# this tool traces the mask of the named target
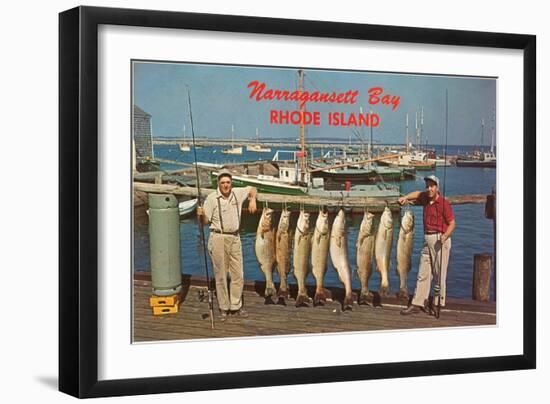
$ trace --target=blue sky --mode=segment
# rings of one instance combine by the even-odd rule
[[[335,127],[326,125],[328,112],[336,111],[345,113],[358,112],[360,106],[366,111],[371,110],[380,115],[380,126],[374,129],[374,138],[383,143],[405,143],[405,115],[409,113],[409,135],[415,135],[414,121],[415,113],[424,108],[424,135],[431,144],[445,144],[445,91],[448,90],[449,110],[449,125],[448,144],[479,144],[481,139],[481,120],[485,119],[484,144],[489,145],[491,141],[492,123],[496,102],[496,79],[475,78],[336,71],[305,69],[305,91],[333,92],[360,91],[355,105],[332,104],[308,104],[308,111],[320,111],[322,118],[322,126],[308,126],[306,133],[307,139],[331,138],[356,139],[349,127]],[[287,138],[298,137],[298,126],[272,125],[269,121],[269,114],[271,109],[297,110],[296,102],[280,101],[268,101],[258,102],[249,98],[250,92],[246,85],[255,80],[265,82],[268,88],[293,91],[297,88],[297,68],[288,69],[276,68],[173,63],[134,62],[134,103],[153,116],[153,136],[170,137],[181,137],[184,124],[190,137],[189,112],[187,98],[187,86],[191,92],[195,137],[226,138],[231,137],[231,125],[235,125],[235,138],[254,138],[257,127],[262,138]],[[394,111],[388,106],[368,104],[368,90],[373,87],[384,87],[384,93],[400,96],[400,106]],[[363,133],[369,135],[369,128],[363,128]]]

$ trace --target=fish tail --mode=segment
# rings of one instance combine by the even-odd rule
[[[343,310],[352,310],[353,304],[353,300],[351,295],[347,295],[344,299],[343,306]]]
[[[297,296],[295,306],[298,307],[309,307],[308,302],[309,304],[309,297],[306,295],[302,294]]]
[[[361,305],[367,305],[368,303],[368,299],[372,297],[372,293],[369,291],[367,287],[363,288],[362,287],[358,300],[358,304]]]
[[[318,291],[317,289],[313,300],[313,305],[316,306],[321,306],[325,304],[326,302],[327,297],[325,293],[325,289],[324,288],[320,288]]]

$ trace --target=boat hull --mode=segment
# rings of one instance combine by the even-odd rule
[[[232,176],[232,185],[235,187],[239,187],[252,186],[256,188],[258,192],[262,193],[292,195],[298,196],[307,194],[305,188],[296,185],[286,184],[279,184],[272,182],[263,181],[258,179],[239,176]],[[216,173],[212,173],[211,178],[212,187],[217,187],[217,177]]]
[[[353,170],[347,170],[339,172],[319,171],[311,173],[313,178],[323,178],[326,183],[344,183],[348,180],[352,185],[371,184],[380,180],[387,181],[398,181],[402,180],[408,176],[408,173],[401,169],[389,169],[385,167],[378,169],[376,168],[368,170],[356,170],[359,172],[353,172]]]
[[[457,168],[458,167],[471,167],[492,168],[496,168],[496,161],[492,161],[466,160],[460,160],[460,159],[456,161]]]

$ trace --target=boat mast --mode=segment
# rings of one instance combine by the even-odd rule
[[[482,127],[481,134],[481,152],[483,152],[484,144],[484,120],[482,117],[481,123]]]
[[[372,118],[373,112],[374,111],[370,110],[370,120],[371,118],[370,125],[370,153],[369,158],[372,159],[373,157],[373,133]]]
[[[150,133],[151,151],[151,157],[153,161],[155,159],[154,150],[153,137],[153,133],[152,116],[150,120],[149,119],[150,127]]]
[[[406,117],[406,152],[408,155],[409,151],[409,116],[407,112]]]
[[[256,128],[257,144],[258,148],[259,146],[259,130],[260,129]]]
[[[419,150],[419,141],[420,143],[419,134],[418,117],[418,111],[416,111],[415,116],[415,120],[416,138],[416,150]]]
[[[302,117],[300,125],[300,133],[301,157],[300,162],[301,180],[305,181],[306,166],[305,145],[305,133],[304,118],[303,120],[304,114],[304,103],[299,102],[301,117]],[[298,71],[299,79],[299,93],[302,94],[304,90],[304,73],[301,69]]]
[[[491,143],[491,147],[490,151],[493,155],[494,151],[494,147],[495,135],[495,114],[493,114],[492,121],[492,132]]]
[[[234,147],[234,126],[232,123],[231,128],[232,136],[231,145],[232,150]]]
[[[422,134],[423,130],[424,118],[424,114],[423,105],[421,108],[420,129],[419,127],[419,145],[421,145]]]

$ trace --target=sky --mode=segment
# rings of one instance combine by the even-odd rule
[[[350,90],[359,92],[353,105],[308,103],[306,109],[310,111],[320,111],[322,125],[306,127],[306,139],[336,138],[345,141],[358,139],[356,133],[370,138],[370,128],[335,127],[327,124],[329,112],[355,113],[371,111],[380,116],[380,125],[372,130],[375,142],[404,144],[406,134],[406,115],[409,114],[409,134],[411,142],[415,135],[415,114],[424,109],[423,144],[427,138],[429,144],[445,144],[445,94],[448,93],[448,145],[480,145],[483,119],[485,123],[483,145],[491,145],[496,101],[496,89],[497,79],[388,73],[304,69],[305,78],[304,90],[311,92],[346,92]],[[299,126],[270,124],[270,110],[296,111],[298,107],[297,102],[272,100],[259,102],[250,98],[249,83],[253,81],[266,82],[266,88],[294,91],[298,87],[298,67],[291,68],[147,62],[135,61],[133,65],[133,103],[152,115],[153,137],[182,137],[184,124],[187,138],[191,136],[187,88],[190,92],[195,137],[230,138],[233,124],[236,138],[256,139],[256,127],[262,139],[295,138],[299,137]],[[370,104],[368,90],[374,87],[383,87],[383,95],[400,96],[399,105],[394,111],[390,105]]]

